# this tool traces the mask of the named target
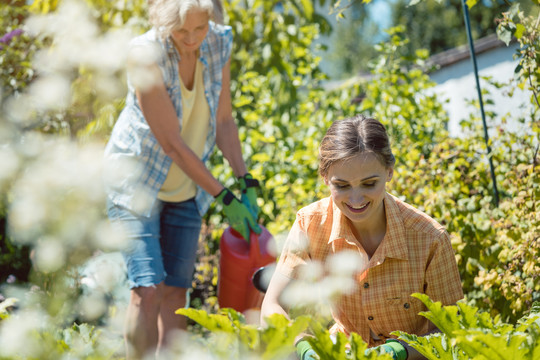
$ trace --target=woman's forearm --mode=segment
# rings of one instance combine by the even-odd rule
[[[230,120],[218,122],[217,128],[216,143],[218,147],[231,166],[236,177],[242,176],[246,174],[247,170],[242,154],[240,142],[238,134],[238,129],[232,118]]]
[[[217,113],[216,144],[223,154],[231,166],[236,177],[244,176],[247,171],[245,163],[242,154],[241,146],[238,133],[238,129],[232,114],[232,105],[230,89],[230,60],[224,67],[222,71],[222,86]]]
[[[224,187],[215,178],[198,157],[187,145],[180,136],[180,126],[173,105],[163,84],[159,84],[154,87],[144,92],[137,92],[138,101],[144,116],[158,142],[168,156],[197,184],[213,196],[217,195]]]
[[[177,144],[171,148],[171,149],[167,154],[180,168],[183,171],[198,185],[207,192],[214,197],[222,191],[223,185],[215,178],[204,164],[192,150],[185,144]]]

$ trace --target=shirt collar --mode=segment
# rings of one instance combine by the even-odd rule
[[[333,212],[333,216],[332,227],[328,242],[329,244],[338,239],[344,239],[348,242],[352,242],[357,243],[356,238],[351,229],[346,217],[343,214],[334,202],[332,198],[330,198]]]
[[[396,200],[392,195],[386,193],[384,200],[385,211],[387,224],[385,236],[374,256],[381,256],[381,260],[386,257],[399,259],[408,260],[408,248],[405,236],[405,229]],[[338,239],[343,239],[348,242],[358,243],[346,218],[332,200],[333,216],[332,228],[328,242],[329,244]]]
[[[386,192],[384,200],[387,228],[385,236],[381,244],[383,250],[382,255],[393,258],[408,260],[408,247],[407,245],[405,228],[399,208],[395,197],[387,193]]]

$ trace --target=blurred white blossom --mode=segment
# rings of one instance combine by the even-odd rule
[[[328,272],[336,276],[347,277],[352,278],[356,274],[365,270],[367,267],[369,260],[366,254],[358,251],[348,250],[344,250],[336,253],[329,257],[326,265]]]
[[[108,74],[104,73],[99,73],[95,75],[95,77],[92,86],[96,92],[102,95],[103,97],[111,99],[123,97],[125,94],[125,89],[124,84],[119,82],[116,78]]]
[[[298,279],[305,281],[316,281],[320,279],[324,274],[324,268],[321,262],[317,261],[309,261],[304,265],[299,268],[298,273]]]
[[[39,358],[42,353],[42,351],[39,337],[35,336],[34,332],[42,330],[47,328],[49,321],[48,315],[38,309],[32,309],[24,309],[13,314],[6,319],[0,322],[0,357],[5,358]]]
[[[87,262],[81,272],[82,279],[81,282],[90,290],[87,292],[94,292],[111,293],[119,286],[124,287],[125,275],[125,265],[121,256],[120,253],[103,253],[94,257]]]
[[[78,301],[79,307],[79,313],[82,319],[86,321],[93,321],[98,319],[102,316],[107,312],[107,303],[103,293],[95,292],[91,292],[93,293],[86,294],[80,297]]]
[[[61,242],[53,238],[46,238],[40,239],[34,248],[33,263],[36,270],[46,273],[54,272],[62,268],[66,262],[66,252]]]
[[[34,112],[33,108],[31,104],[31,97],[28,93],[24,93],[19,95],[8,98],[5,103],[5,112],[8,118],[12,121],[24,127],[31,124],[36,121],[33,117]]]
[[[124,89],[124,80],[114,74],[126,69],[129,42],[134,36],[129,27],[112,29],[102,34],[87,4],[79,0],[65,0],[60,3],[56,11],[46,14],[34,15],[28,18],[24,27],[31,36],[51,39],[51,45],[41,50],[35,55],[32,64],[38,76],[29,85],[25,92],[6,101],[6,110],[11,120],[24,126],[32,125],[36,120],[37,114],[53,110],[61,110],[70,106],[73,100],[71,94],[71,86],[75,76],[81,71],[93,73],[91,86],[105,96],[120,97]]]
[[[91,17],[91,12],[86,3],[82,1],[69,0],[61,2],[56,12],[43,15],[37,15],[29,18],[26,25],[31,35],[38,36],[47,36],[53,39],[52,48],[44,50],[37,56],[35,64],[37,70],[44,72],[69,72],[73,68],[77,68],[81,65],[107,72],[113,72],[124,67],[126,60],[128,44],[133,35],[127,28],[120,30],[112,30],[105,34],[100,34],[95,19]]]
[[[288,251],[297,252],[303,252],[308,250],[309,244],[309,239],[305,231],[301,229],[297,223],[295,222],[292,227],[288,235],[287,239],[287,243],[289,247]]]
[[[40,140],[35,139],[30,147],[36,147],[29,153],[35,155],[26,162],[24,173],[14,185],[12,190],[13,196],[10,211],[10,231],[15,241],[26,243],[33,243],[43,236],[53,238],[64,246],[67,252],[78,246],[91,247],[93,243],[86,240],[94,238],[95,225],[103,221],[105,216],[103,212],[105,199],[101,178],[102,158],[102,150],[100,146],[88,145],[82,146],[70,141],[45,137]]]
[[[352,294],[357,288],[355,277],[367,268],[368,259],[355,251],[342,251],[328,257],[325,265],[318,261],[310,261],[299,268],[296,281],[295,279],[283,293],[280,299],[288,307],[318,306],[322,304],[330,304],[340,296]]]
[[[20,164],[20,160],[18,154],[9,146],[0,146],[0,164],[2,164],[0,167],[0,189],[2,189],[2,183],[7,180],[8,180],[15,176],[16,173],[19,169]]]
[[[287,238],[288,234],[287,232],[284,232],[274,235],[274,242],[276,246],[276,254],[281,254]]]
[[[142,46],[137,46],[130,48],[128,56],[128,65],[129,79],[132,86],[142,89],[147,89],[159,83],[161,79],[161,72],[155,64],[160,56],[162,51],[157,44],[149,44]]]
[[[107,219],[105,219],[95,224],[94,223],[94,228],[92,240],[95,248],[105,250],[116,251],[124,249],[128,244],[128,238],[126,232],[122,226],[116,226]]]
[[[71,81],[67,76],[59,73],[55,73],[51,74],[47,74],[37,79],[33,82],[31,84],[28,91],[28,97],[23,100],[29,104],[32,104],[33,108],[38,111],[43,111],[61,109],[66,107],[70,104],[71,96]]]
[[[122,260],[104,255],[93,259],[94,263],[86,268],[87,272],[79,273],[81,263],[97,251],[121,250],[126,244],[126,236],[110,225],[106,217],[104,184],[102,176],[104,144],[81,145],[66,138],[48,136],[30,130],[35,126],[52,123],[61,127],[70,120],[70,110],[84,112],[72,106],[86,100],[84,96],[96,96],[108,99],[120,98],[125,91],[125,78],[129,41],[133,38],[132,25],[124,26],[120,16],[115,20],[119,28],[103,32],[96,18],[100,14],[91,9],[84,0],[64,0],[59,3],[57,8],[47,14],[33,15],[24,24],[24,31],[47,45],[30,60],[36,75],[24,90],[8,99],[1,99],[4,106],[0,121],[0,186],[9,185],[8,231],[11,240],[29,245],[36,278],[32,288],[10,285],[2,288],[2,293],[18,298],[17,309],[0,322],[0,358],[41,358],[49,349],[44,348],[50,344],[36,336],[36,331],[50,331],[78,318],[89,321],[102,320],[103,314],[111,315],[108,327],[95,332],[88,327],[68,328],[55,335],[63,336],[71,352],[66,358],[86,358],[96,344],[105,351],[122,345],[123,307],[130,290],[125,285],[125,268]],[[116,315],[112,314],[111,299],[115,301],[121,298],[121,302],[115,303]],[[131,167],[120,167],[118,171],[130,171]],[[137,15],[130,22],[142,21]],[[100,337],[106,332],[110,337]]]

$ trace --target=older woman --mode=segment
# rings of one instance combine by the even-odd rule
[[[297,303],[294,292],[289,292],[294,298],[287,298],[288,286],[301,279],[313,263],[319,264],[323,275],[333,275],[336,256],[347,253],[349,255],[338,259],[354,259],[354,263],[345,267],[354,270],[347,275],[350,286],[340,287],[330,298],[335,323],[330,332],[358,333],[370,348],[390,353],[396,359],[414,359],[422,357],[404,343],[395,341],[390,333],[399,329],[412,334],[423,335],[438,330],[425,318],[417,314],[424,309],[423,304],[409,295],[416,292],[427,294],[434,300],[449,306],[463,297],[460,278],[449,236],[443,227],[427,215],[386,192],[386,184],[392,179],[395,160],[385,128],[379,121],[361,116],[333,122],[321,142],[319,172],[330,191],[330,196],[301,209],[287,239],[262,305],[262,319],[274,313],[287,314],[288,306]],[[303,359],[318,358],[305,339],[296,343],[299,354]],[[315,299],[318,295],[313,291],[312,295]]]
[[[202,216],[214,198],[219,202],[232,227],[248,239],[250,231],[261,232],[257,222],[259,211],[256,201],[257,181],[248,173],[242,156],[237,127],[233,119],[230,90],[230,58],[232,46],[232,35],[230,27],[217,24],[212,20],[216,10],[213,0],[153,0],[149,5],[150,20],[153,26],[150,31],[134,39],[132,43],[132,53],[146,56],[144,61],[139,57],[132,60],[140,72],[128,71],[128,93],[125,106],[114,128],[106,150],[106,179],[109,217],[114,224],[122,226],[129,236],[129,247],[124,251],[131,291],[131,297],[127,315],[126,334],[128,357],[139,357],[164,346],[171,330],[185,328],[185,320],[173,313],[186,304],[186,290],[191,286]],[[216,143],[239,180],[243,195],[239,199],[213,176],[205,164]],[[147,75],[153,75],[149,82],[140,81]]]

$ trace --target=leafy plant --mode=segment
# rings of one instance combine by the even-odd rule
[[[533,306],[529,314],[520,319],[516,325],[504,323],[497,315],[494,319],[488,312],[478,312],[478,308],[472,307],[463,303],[459,303],[455,306],[443,306],[438,302],[433,302],[424,294],[413,294],[413,296],[421,300],[429,310],[420,314],[428,319],[440,329],[442,333],[423,337],[419,337],[401,332],[395,332],[399,337],[417,350],[428,359],[498,359],[502,360],[515,359],[537,359],[540,354],[540,314],[537,304]]]
[[[460,314],[451,309],[435,312],[448,333],[411,339],[432,356],[463,358],[476,351],[478,358],[495,355],[481,351],[509,346],[522,356],[538,359],[538,318],[533,314],[523,317],[540,297],[539,241],[540,221],[537,214],[540,204],[538,96],[538,20],[513,9],[503,17],[500,26],[518,39],[520,66],[516,72],[517,86],[530,90],[532,110],[527,115],[503,114],[504,121],[516,121],[528,130],[518,134],[493,126],[492,149],[502,199],[498,209],[491,204],[491,184],[486,166],[485,149],[477,115],[463,120],[464,138],[449,138],[445,128],[447,120],[439,98],[431,93],[432,83],[424,72],[428,52],[419,49],[413,56],[401,56],[407,41],[403,28],[390,29],[390,41],[378,45],[370,81],[350,84],[327,92],[322,86],[323,75],[310,45],[327,26],[310,1],[240,1],[226,2],[226,21],[235,29],[232,93],[248,168],[262,182],[262,221],[279,240],[293,223],[297,209],[327,194],[317,175],[317,147],[322,136],[332,121],[361,112],[377,117],[390,129],[398,162],[390,190],[435,218],[450,231],[466,295],[466,303],[458,305]],[[60,71],[70,96],[64,107],[37,110],[26,92],[46,74],[34,54],[56,54],[63,42],[47,32],[35,36],[17,31],[31,12],[60,21],[74,18],[60,15],[68,1],[38,0],[29,7],[20,1],[0,5],[6,38],[0,51],[2,66],[2,104],[0,136],[2,211],[9,208],[10,238],[33,248],[34,286],[25,288],[16,314],[2,312],[0,340],[9,343],[8,333],[25,340],[29,354],[39,358],[79,357],[98,358],[121,357],[117,352],[120,334],[82,325],[71,328],[76,316],[108,309],[101,298],[84,297],[77,281],[77,267],[97,250],[121,245],[105,223],[98,179],[99,167],[91,154],[101,154],[101,146],[86,152],[57,139],[64,134],[81,141],[106,139],[122,105],[122,86],[116,96],[103,91],[103,73],[91,62],[73,62]],[[327,358],[361,357],[366,345],[354,334],[347,339],[340,335],[332,342],[325,326],[304,318],[295,318],[292,324],[283,318],[272,318],[266,331],[247,324],[241,315],[226,311],[216,316],[217,255],[219,235],[226,222],[213,208],[206,220],[195,281],[205,291],[197,305],[208,311],[184,314],[200,320],[212,329],[195,337],[205,352],[220,351],[220,355],[282,358],[293,352],[294,335],[309,327],[315,335],[313,346]],[[77,9],[91,9],[87,18],[77,18],[77,26],[87,19],[96,36],[85,38],[88,46],[125,26],[136,34],[148,28],[143,16],[145,0],[131,2],[87,1]],[[216,175],[228,186],[233,185],[233,175],[217,153],[210,165]],[[10,118],[21,114],[28,116],[34,129],[55,136],[43,137]],[[13,264],[16,255],[4,236],[1,262]],[[118,65],[104,76],[116,84],[124,83],[122,66]],[[13,358],[7,346],[0,346],[0,357]],[[23,99],[20,108],[12,108],[12,101]],[[114,345],[99,348],[109,337]],[[473,338],[481,347],[467,342]]]
[[[535,19],[530,13],[526,15],[520,8],[519,4],[513,4],[508,11],[502,13],[502,18],[498,19],[497,33],[500,39],[504,41],[508,46],[513,37],[517,40],[520,46],[516,51],[515,58],[520,60],[516,68],[515,72],[518,82],[517,86],[523,89],[526,87],[531,93],[531,102],[536,105],[535,113],[537,114],[540,108],[540,95],[539,91],[540,79],[540,46],[538,43],[538,38],[540,34],[540,13],[537,6],[535,10],[537,14]]]
[[[290,322],[284,315],[275,314],[267,319],[268,327],[262,330],[253,325],[247,324],[244,316],[233,309],[222,309],[220,314],[208,314],[203,310],[189,309],[178,309],[176,313],[186,316],[196,322],[215,335],[208,338],[208,348],[211,353],[222,359],[228,358],[233,359],[247,358],[256,354],[262,359],[281,359],[294,352],[294,339],[307,328],[309,323],[309,317],[303,315]],[[215,342],[219,342],[219,346],[214,346]]]
[[[367,345],[358,334],[353,334],[348,338],[341,332],[332,337],[321,319],[307,315],[301,315],[290,320],[280,314],[274,314],[266,319],[266,327],[262,329],[246,323],[245,317],[233,309],[221,309],[221,314],[209,314],[202,310],[188,309],[179,309],[175,313],[185,315],[212,333],[206,337],[207,344],[211,354],[221,359],[236,359],[256,356],[261,359],[283,359],[295,352],[294,344],[297,337],[308,329],[313,335],[306,338],[322,360],[357,359],[391,359],[390,355],[379,355],[372,353],[365,355]]]

